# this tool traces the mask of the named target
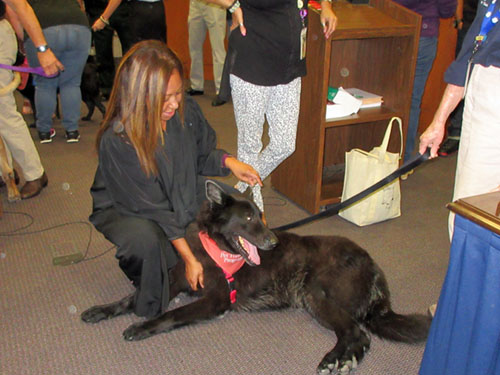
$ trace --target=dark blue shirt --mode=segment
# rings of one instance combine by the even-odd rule
[[[479,34],[484,16],[492,0],[480,1],[477,10],[476,16],[468,32],[465,37],[461,50],[455,61],[451,64],[445,73],[444,78],[445,82],[459,86],[465,86],[468,62],[472,58],[472,64],[478,64],[487,67],[491,66],[500,67],[500,21],[490,30],[485,41],[481,45],[476,53],[472,56],[472,52],[474,48],[474,43],[475,37]],[[494,12],[500,8],[500,1],[497,0]]]

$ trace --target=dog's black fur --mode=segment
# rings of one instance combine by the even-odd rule
[[[392,311],[389,296],[389,291],[384,275],[365,250],[346,238],[335,236],[301,236],[286,232],[274,233],[263,224],[259,211],[252,202],[239,196],[227,195],[214,182],[207,182],[207,195],[209,200],[200,213],[196,230],[188,231],[187,240],[194,254],[203,265],[205,286],[199,293],[200,298],[189,304],[167,312],[151,320],[135,324],[124,331],[124,338],[131,341],[143,339],[162,332],[167,332],[180,327],[219,316],[229,310],[244,311],[253,311],[265,309],[302,308],[309,312],[319,323],[335,332],[338,340],[334,348],[324,356],[317,369],[319,374],[332,374],[349,372],[363,357],[370,344],[370,338],[364,328],[383,338],[401,342],[414,343],[425,340],[431,321],[430,317],[422,315],[400,315]],[[230,301],[228,284],[222,271],[203,249],[197,234],[198,230],[204,230],[223,250],[243,256],[247,262],[234,276],[238,300],[232,305]],[[103,306],[96,306],[82,313],[82,319],[87,322],[95,322],[133,311],[133,295],[118,302]],[[179,292],[190,292],[183,262],[179,262],[172,270],[170,276],[170,295],[173,299]],[[237,239],[239,235],[254,244],[260,251],[261,265],[255,266]]]
[[[85,103],[88,109],[88,114],[81,119],[84,121],[90,121],[96,106],[103,116],[104,116],[106,109],[102,102],[103,99],[100,91],[98,75],[97,66],[94,56],[89,55],[87,62],[82,73],[81,88],[82,101]]]

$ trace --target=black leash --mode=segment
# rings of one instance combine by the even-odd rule
[[[319,213],[303,219],[287,224],[272,229],[282,231],[298,227],[319,219],[332,216],[336,214],[341,210],[349,206],[391,182],[395,179],[415,168],[430,158],[430,149],[429,149],[423,154],[419,154],[386,177],[364,190],[344,201],[336,204],[325,210]]]

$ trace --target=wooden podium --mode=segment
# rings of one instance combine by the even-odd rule
[[[500,375],[500,207],[500,191],[461,199],[448,205],[449,209],[455,213],[454,230],[447,273],[442,287],[435,315],[432,323],[419,373],[421,375],[467,375],[471,374],[492,375]]]
[[[333,1],[333,7],[339,21],[337,28],[329,40],[324,38],[318,12],[309,5],[309,25],[307,41],[307,76],[302,79],[301,107],[297,132],[296,151],[273,172],[271,182],[274,188],[311,213],[318,213],[323,206],[338,202],[342,194],[345,152],[355,148],[370,150],[381,143],[388,122],[394,116],[402,117],[405,139],[418,46],[421,16],[389,0],[370,0],[369,5],[356,5],[343,0]],[[329,86],[346,88],[355,87],[382,95],[385,101],[381,107],[362,109],[355,115],[333,120],[325,120],[327,91]],[[397,129],[393,129],[389,151],[399,152],[399,137]]]

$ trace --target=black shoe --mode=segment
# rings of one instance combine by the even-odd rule
[[[204,93],[204,91],[202,90],[195,90],[192,88],[188,88],[190,89],[186,90],[186,93],[191,96],[203,95]]]
[[[54,129],[53,128],[49,131],[51,132],[38,132],[40,143],[44,144],[45,143],[50,143],[52,142],[52,138],[54,137],[56,133]]]
[[[438,155],[444,157],[448,156],[454,153],[458,150],[459,144],[459,139],[451,138],[448,137],[443,143],[439,149],[438,151]]]
[[[80,135],[79,134],[78,130],[74,130],[76,131],[66,131],[66,135],[67,143],[74,143],[79,142]]]
[[[218,95],[217,95],[215,99],[212,101],[211,105],[215,107],[220,106],[226,103],[226,101],[221,99]]]

